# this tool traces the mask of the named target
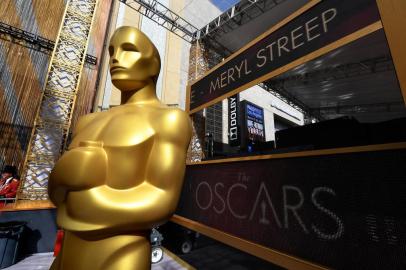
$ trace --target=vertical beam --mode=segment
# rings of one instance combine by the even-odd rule
[[[67,4],[51,59],[40,105],[37,112],[22,174],[22,180],[17,198],[21,200],[48,200],[47,188],[49,175],[55,163],[64,149],[67,140],[78,88],[85,59],[91,28],[98,0],[69,0]]]
[[[406,20],[406,0],[377,0],[377,2],[386,36],[387,37],[393,60],[396,69],[397,75],[400,84],[405,104],[406,102],[406,36],[405,32]]]
[[[204,140],[205,120],[202,114],[196,113],[192,116],[192,124],[193,132],[191,140],[187,154],[187,162],[194,162],[201,161],[204,156],[203,148],[204,146]],[[192,42],[190,49],[189,59],[188,82],[189,84],[203,74],[207,69],[207,60],[206,62],[203,55],[204,51],[199,41]],[[190,92],[190,87],[188,86],[186,90],[186,110],[191,107],[189,106],[190,98],[189,96]]]

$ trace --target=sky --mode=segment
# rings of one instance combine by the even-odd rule
[[[226,11],[228,9],[239,2],[239,0],[210,0],[213,4],[219,8],[222,12]]]

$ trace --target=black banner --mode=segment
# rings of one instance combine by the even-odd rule
[[[235,57],[195,83],[191,85],[190,104],[190,110],[194,109],[249,83],[297,59],[332,43],[371,24],[380,20],[380,16],[375,0],[324,0],[288,23],[276,31],[268,35],[240,53]]]
[[[229,97],[228,100],[228,131],[229,145],[232,146],[239,146],[241,141],[240,126],[240,107],[239,94]]]
[[[186,177],[177,213],[179,215],[244,239],[303,259],[336,269],[363,269],[368,270],[379,269],[406,270],[406,149],[370,152],[338,154],[322,156],[296,157],[280,159],[272,159],[187,166]]]

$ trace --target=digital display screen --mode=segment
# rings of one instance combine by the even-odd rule
[[[263,121],[263,109],[254,105],[248,104],[247,105],[247,117],[256,121],[262,123]]]
[[[255,141],[264,141],[265,136],[263,123],[261,124],[257,122],[251,120],[247,120],[247,127],[250,140],[251,139]]]
[[[253,104],[246,102],[246,114],[245,112],[246,118],[247,136],[249,140],[259,142],[264,142],[265,140],[264,119],[264,113],[263,109]]]

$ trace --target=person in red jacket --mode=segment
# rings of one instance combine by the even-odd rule
[[[0,198],[14,198],[16,195],[18,188],[19,184],[19,180],[16,176],[16,167],[14,166],[6,165],[1,175],[0,184]]]

